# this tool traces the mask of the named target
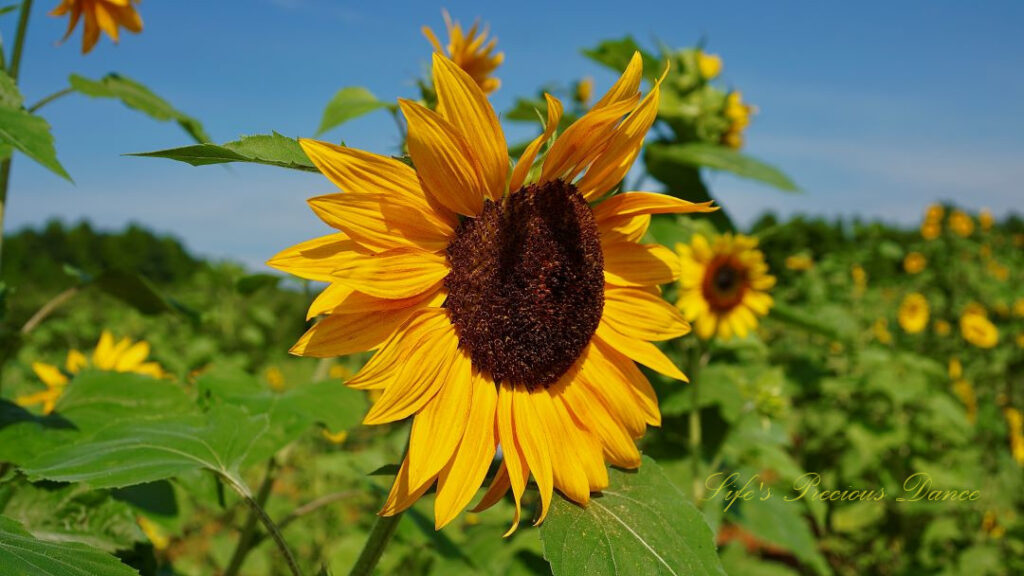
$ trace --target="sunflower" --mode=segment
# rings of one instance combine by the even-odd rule
[[[700,75],[706,82],[715,78],[721,73],[723,65],[721,57],[715,54],[708,54],[699,49],[696,54],[697,66]]]
[[[399,102],[408,125],[408,147],[414,168],[398,160],[329,144],[302,139],[302,147],[321,172],[344,192],[310,200],[313,211],[338,232],[286,249],[268,263],[284,272],[331,283],[311,306],[309,317],[326,314],[291,350],[301,356],[331,357],[376,349],[376,353],[347,384],[352,388],[383,391],[363,421],[374,426],[413,417],[408,449],[381,514],[391,516],[407,508],[436,483],[435,524],[438,530],[462,512],[482,483],[499,446],[503,457],[479,510],[492,505],[511,488],[517,509],[510,533],[519,525],[521,497],[532,474],[540,493],[539,523],[547,515],[554,488],[582,506],[609,482],[604,461],[626,468],[638,468],[641,459],[633,440],[661,421],[654,391],[634,361],[680,381],[686,378],[651,341],[673,339],[690,331],[684,317],[659,297],[658,286],[676,280],[680,267],[671,250],[640,242],[654,213],[712,212],[710,203],[696,204],[659,194],[626,191],[597,202],[616,187],[629,170],[656,115],[660,82],[641,100],[642,61],[638,53],[607,94],[549,145],[538,170],[530,169],[559,124],[562,103],[547,94],[547,127],[526,149],[510,173],[507,144],[496,115],[474,78],[444,55],[434,53],[433,72],[438,94],[438,113],[405,99]]]
[[[908,274],[915,275],[920,273],[927,267],[927,260],[925,256],[919,252],[910,252],[905,256],[903,263],[903,268]]]
[[[805,254],[795,254],[788,256],[785,260],[785,267],[790,270],[797,271],[805,271],[813,269],[814,265],[813,259],[809,256]]]
[[[992,214],[990,210],[986,209],[982,209],[979,213],[978,217],[979,225],[983,231],[989,231],[992,227],[994,223],[994,219]]]
[[[949,335],[951,331],[951,327],[950,323],[944,320],[940,319],[936,319],[933,324],[933,328],[936,334],[940,336],[945,336]]]
[[[904,297],[899,308],[898,315],[898,321],[902,329],[909,334],[913,334],[921,332],[927,327],[929,318],[929,306],[926,298],[921,293],[911,293]]]
[[[723,113],[729,125],[722,138],[722,143],[731,148],[737,149],[743,146],[743,132],[750,123],[752,117],[757,111],[756,107],[743,103],[741,91],[732,91],[726,97]]]
[[[693,322],[698,336],[706,340],[716,335],[724,340],[734,336],[742,338],[757,327],[757,317],[766,315],[774,301],[767,292],[775,285],[775,278],[769,274],[763,255],[757,248],[757,238],[728,234],[716,236],[711,242],[703,235],[695,234],[688,245],[679,243],[676,248],[681,260],[680,292],[677,304],[688,321]]]
[[[134,342],[127,337],[115,342],[113,335],[108,331],[103,331],[90,361],[81,351],[73,349],[68,352],[63,370],[56,366],[40,362],[33,362],[32,367],[34,372],[47,387],[44,391],[18,397],[15,402],[22,406],[42,405],[43,414],[49,414],[53,411],[57,401],[65,390],[70,381],[69,375],[74,375],[89,367],[102,371],[145,374],[157,378],[164,378],[166,374],[157,362],[146,362],[150,351],[150,345],[144,341]]]
[[[960,318],[960,327],[963,338],[975,346],[982,348],[993,348],[998,342],[998,330],[986,316],[983,312],[972,309],[968,309]]]
[[[963,237],[968,237],[974,232],[974,223],[970,216],[965,212],[958,210],[954,210],[950,215],[948,221],[949,227],[956,235]]]
[[[1018,409],[1011,407],[1004,407],[1004,415],[1007,423],[1012,455],[1017,464],[1024,466],[1024,414]]]
[[[933,240],[939,237],[942,230],[941,221],[926,220],[921,224],[920,231],[922,237],[926,240]]]
[[[489,29],[486,25],[481,31],[477,22],[465,33],[459,22],[453,22],[446,9],[443,14],[449,37],[448,46],[442,46],[432,29],[425,26],[421,30],[434,47],[435,52],[449,57],[453,62],[470,76],[485,93],[495,92],[500,86],[500,80],[492,76],[495,69],[504,62],[504,52],[494,52],[498,39],[493,37],[488,41]]]
[[[123,27],[133,33],[141,33],[143,26],[142,20],[134,5],[141,0],[61,0],[60,4],[49,14],[58,17],[69,14],[69,24],[64,39],[70,37],[84,13],[85,21],[82,48],[83,54],[90,52],[98,41],[101,29],[117,44],[119,38],[119,28]]]

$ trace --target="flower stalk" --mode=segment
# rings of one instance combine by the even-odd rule
[[[350,576],[366,576],[371,575],[395,532],[403,514],[399,513],[392,516],[378,516],[365,545],[350,573]]]

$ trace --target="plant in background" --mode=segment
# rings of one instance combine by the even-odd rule
[[[464,31],[460,23],[451,19],[446,9],[443,14],[449,38],[447,45],[442,45],[431,28],[424,26],[421,30],[430,41],[437,53],[445,55],[472,78],[483,92],[488,93],[496,91],[501,85],[500,79],[493,76],[494,71],[504,62],[504,52],[496,52],[497,38],[493,37],[489,38],[489,27],[485,25],[481,31],[479,20],[468,30]]]
[[[928,302],[924,295],[917,293],[912,293],[905,296],[900,305],[898,312],[898,321],[902,329],[909,334],[915,334],[923,332],[928,325],[929,315],[929,307]]]

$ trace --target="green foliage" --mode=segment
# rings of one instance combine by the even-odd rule
[[[92,80],[73,73],[69,80],[72,89],[84,95],[96,98],[108,98],[120,100],[125,106],[143,113],[156,121],[174,121],[194,139],[201,144],[212,140],[198,120],[181,112],[141,83],[119,74],[110,74],[98,80]]]
[[[112,576],[137,575],[138,572],[121,563],[117,559],[91,547],[77,543],[57,543],[36,538],[15,521],[0,515],[0,573],[11,574],[30,574],[42,576],[92,576],[99,574]]]
[[[348,121],[382,108],[396,109],[393,105],[378,100],[367,88],[357,87],[345,87],[338,91],[325,108],[321,122],[316,134],[320,135]]]
[[[27,111],[22,107],[23,99],[16,84],[4,71],[0,70],[0,159],[9,157],[12,149],[20,151],[57,175],[70,181],[70,177],[59,162],[48,122],[44,119]]]
[[[760,181],[781,190],[794,192],[799,190],[792,180],[778,169],[734,150],[722,146],[696,143],[667,145],[663,144],[649,146],[648,151],[648,161],[685,164],[698,168],[702,167],[729,172],[744,178]]]
[[[613,469],[609,472],[610,486],[592,498],[588,506],[583,508],[557,497],[540,531],[544,546],[544,554],[555,576],[591,574],[618,574],[620,565],[635,574],[725,574],[716,554],[712,533],[702,515],[668,479],[653,460],[645,458],[639,470],[626,472]]]
[[[297,140],[286,137],[275,132],[270,135],[243,136],[240,140],[220,145],[208,143],[160,151],[132,154],[134,156],[164,158],[175,160],[197,166],[238,162],[255,163],[306,171],[316,172],[315,167],[302,150]]]

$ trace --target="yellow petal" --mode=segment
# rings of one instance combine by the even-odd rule
[[[410,298],[398,299],[385,299],[372,296],[356,291],[347,285],[336,283],[330,284],[312,303],[307,313],[307,321],[321,314],[359,314],[373,312],[391,311],[411,307],[417,307],[426,299],[428,306],[440,306],[444,301],[446,294],[442,288],[444,284],[440,282],[422,294]]]
[[[547,121],[543,133],[532,141],[527,147],[516,163],[509,185],[509,191],[514,192],[522,187],[528,176],[538,153],[542,146],[549,140],[561,121],[563,107],[560,101],[549,94],[544,94],[547,104]]]
[[[629,387],[638,405],[644,413],[646,423],[653,426],[660,426],[661,417],[656,394],[643,372],[626,356],[598,339],[594,344],[615,367],[615,371]]]
[[[637,468],[641,460],[639,452],[631,436],[624,427],[620,420],[599,398],[586,394],[567,394],[563,393],[558,399],[580,424],[592,432],[600,441],[603,447],[605,458],[613,465],[626,468]]]
[[[589,165],[607,147],[608,139],[621,118],[630,112],[635,106],[639,96],[599,108],[594,108],[567,128],[556,140],[545,158],[540,181],[545,182],[557,179],[571,181]]]
[[[608,218],[596,222],[601,239],[606,243],[624,242],[637,243],[643,238],[649,227],[651,219],[650,215],[640,214],[642,215],[626,216],[615,218]]]
[[[633,98],[638,94],[640,83],[642,79],[643,61],[639,51],[635,51],[629,63],[621,76],[611,88],[592,108],[601,108],[616,103]]]
[[[374,254],[361,254],[354,252],[346,252],[337,257],[337,267],[333,273],[333,280],[366,294],[386,299],[395,299],[408,298],[427,292],[446,276],[449,271],[447,259],[443,254],[436,254],[408,249],[400,249]]]
[[[480,512],[491,507],[503,498],[511,487],[508,471],[506,465],[504,457],[496,473],[484,495],[479,502],[470,512]],[[516,526],[513,526],[513,532],[518,523],[518,507],[517,514]],[[495,437],[497,437],[497,423],[495,426]]]
[[[680,274],[680,260],[671,250],[656,244],[638,244],[627,242],[606,241],[602,237],[602,247],[606,282],[618,286],[651,286],[669,283],[675,280]]]
[[[643,192],[626,192],[609,197],[595,206],[594,211],[595,219],[599,224],[605,220],[644,214],[695,213],[703,213],[717,211],[718,207],[712,206],[712,202],[695,203],[686,201],[666,194]]]
[[[579,452],[585,449],[582,437],[578,436],[574,427],[566,414],[556,407],[548,389],[541,389],[530,395],[529,399],[536,411],[538,421],[546,430],[546,436],[554,441],[547,442],[552,468],[553,484],[568,498],[582,505],[589,503],[590,490],[586,472],[579,457]]]
[[[143,340],[128,347],[118,359],[113,369],[118,372],[133,372],[139,365],[143,363],[150,353],[150,347],[148,343]]]
[[[690,331],[690,326],[676,308],[659,297],[639,289],[617,288],[605,290],[603,320],[620,333],[636,339],[652,341],[662,341],[682,336]]]
[[[346,233],[352,240],[367,249],[376,252],[405,247],[409,247],[427,251],[439,251],[446,248],[454,231],[449,225],[434,217],[432,212],[407,201],[381,194],[343,193],[311,198],[309,203],[314,212],[327,224]]]
[[[455,451],[462,439],[469,416],[473,392],[472,388],[473,382],[472,366],[469,357],[463,349],[454,354],[448,373],[434,398],[414,417],[409,440],[409,472],[411,480],[415,485],[420,479],[436,476],[451,461]]]
[[[411,484],[408,469],[408,454],[401,465],[385,504],[379,515],[384,516],[392,516],[409,508],[432,486],[432,478],[418,486]]]
[[[117,44],[119,37],[118,28],[113,16],[108,10],[106,5],[102,2],[94,2],[93,9],[99,27],[103,31]]]
[[[478,490],[496,453],[495,416],[497,401],[497,394],[494,384],[482,374],[475,372],[473,376],[472,389],[472,402],[464,435],[451,463],[443,469],[438,477],[437,495],[435,501],[435,528],[439,530],[453,519],[466,507]]]
[[[59,370],[56,366],[40,362],[32,362],[32,369],[39,379],[49,388],[61,388],[67,385],[69,381],[66,375]]]
[[[688,381],[687,377],[655,346],[651,343],[626,336],[611,328],[607,323],[602,321],[595,332],[595,337],[634,361],[665,375],[678,380]]]
[[[385,372],[378,374],[371,360],[348,384],[353,387],[358,387],[360,383],[377,378],[384,379],[386,386],[383,393],[364,418],[364,424],[373,425],[401,420],[419,411],[434,397],[443,384],[458,351],[458,339],[444,309],[426,308],[416,313],[405,326],[391,338],[401,339],[400,356]]]
[[[389,310],[371,310],[358,312],[332,314],[326,317],[309,329],[288,352],[292,354],[309,357],[325,358],[341,356],[376,349],[413,315],[418,310],[426,304],[428,297],[421,296],[414,299],[414,304]]]
[[[629,377],[621,371],[620,366],[605,354],[603,349],[596,347],[596,340],[592,340],[581,360],[579,373],[575,381],[564,389],[564,394],[574,403],[583,403],[582,397],[596,398],[601,404],[614,414],[625,430],[633,438],[640,438],[646,430],[647,419],[627,381]]]
[[[71,349],[68,353],[66,359],[65,367],[68,372],[72,374],[76,374],[86,367],[88,364],[88,360],[83,353],[76,349]]]
[[[499,201],[504,193],[509,161],[506,141],[499,121],[485,94],[471,77],[445,56],[435,52],[433,56],[433,76],[438,98],[438,111],[462,136],[480,165],[488,196],[493,200]]]
[[[306,279],[324,282],[333,282],[331,273],[338,268],[339,259],[345,252],[356,251],[366,252],[362,248],[350,239],[343,232],[317,238],[298,244],[280,252],[268,261],[267,265],[281,271]]]
[[[523,386],[516,386],[513,392],[513,406],[512,413],[515,426],[515,436],[524,458],[537,485],[541,500],[541,512],[534,525],[538,525],[546,517],[551,501],[553,489],[553,476],[551,456],[549,448],[549,440],[545,430],[545,425],[537,411],[533,395]]]
[[[431,197],[452,211],[469,216],[476,216],[481,212],[484,198],[489,196],[482,169],[470,149],[470,145],[456,128],[449,122],[436,113],[414,102],[400,98],[399,102],[408,124],[407,146],[422,184]]]
[[[529,477],[530,469],[524,456],[518,440],[515,418],[513,415],[514,387],[507,382],[503,382],[498,390],[497,423],[500,444],[502,448],[504,465],[515,503],[515,512],[513,522],[511,526],[504,536],[508,536],[515,532],[518,527],[521,517],[521,500]],[[476,509],[481,509],[483,502]]]
[[[93,353],[93,365],[102,370],[107,370],[113,365],[115,358],[113,357],[115,345],[113,335],[105,329],[101,334],[98,344]]]

